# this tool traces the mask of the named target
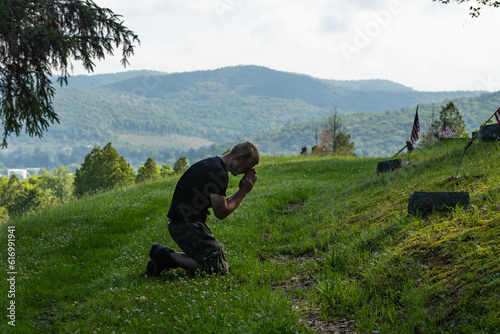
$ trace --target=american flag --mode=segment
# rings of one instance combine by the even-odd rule
[[[441,135],[445,138],[448,138],[452,136],[453,134],[453,133],[446,121],[447,120],[444,120],[441,131]]]
[[[500,107],[495,113],[495,117],[498,123],[500,124]]]
[[[417,107],[414,122],[410,139],[410,143],[412,144],[415,143],[418,139],[418,133],[420,130],[420,128],[418,116],[418,105]]]

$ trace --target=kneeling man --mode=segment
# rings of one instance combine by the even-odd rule
[[[174,241],[184,253],[174,252],[171,248],[155,243],[150,250],[150,260],[147,265],[146,275],[150,276],[159,276],[163,270],[180,267],[192,273],[197,272],[204,272],[210,274],[227,274],[231,270],[225,257],[223,245],[214,237],[205,222],[209,214],[208,208],[213,208],[214,215],[219,219],[224,219],[236,209],[245,197],[252,189],[257,179],[256,172],[254,168],[259,162],[259,152],[253,144],[246,142],[238,144],[228,153],[220,157],[207,158],[192,165],[180,178],[175,189],[168,214],[168,230]],[[239,183],[239,189],[229,197],[225,197],[229,179],[228,173],[235,175],[244,174]]]

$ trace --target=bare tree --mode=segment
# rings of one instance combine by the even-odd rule
[[[325,123],[325,128],[322,134],[322,143],[324,141],[329,152],[335,155],[338,151],[340,143],[338,139],[340,133],[345,134],[345,129],[342,118],[336,107],[335,107],[330,110],[330,115],[326,118]]]

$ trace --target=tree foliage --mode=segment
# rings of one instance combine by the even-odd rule
[[[5,220],[6,215],[15,216],[20,215],[46,206],[49,204],[50,198],[44,195],[38,186],[25,181],[19,182],[16,176],[14,175],[9,178],[5,177],[0,177],[0,208],[3,207],[2,214]]]
[[[440,112],[439,119],[432,124],[432,128],[436,130],[441,131],[442,126],[445,120],[454,134],[454,136],[463,137],[468,135],[465,129],[465,123],[463,120],[459,110],[453,102],[448,102],[445,106],[441,106],[441,110]]]
[[[181,156],[175,163],[175,164],[173,168],[176,174],[181,174],[185,172],[189,167],[189,163],[186,157],[185,156]]]
[[[43,191],[48,192],[52,195],[58,198],[61,203],[66,203],[73,198],[74,186],[74,175],[70,174],[71,170],[69,167],[61,166],[52,170],[52,174],[46,169],[42,169],[42,174],[37,177],[40,181],[40,187]]]
[[[440,2],[446,4],[453,2],[460,4],[473,2],[474,4],[469,7],[469,13],[471,17],[477,17],[480,15],[481,11],[484,7],[500,7],[500,1],[484,0],[473,0],[475,1],[467,0],[432,0],[435,2]]]
[[[104,190],[108,190],[116,187],[129,185],[133,183],[135,175],[131,165],[126,162],[125,158],[119,155],[114,147],[109,143],[102,149],[98,146],[88,153],[81,167],[76,171],[74,183],[75,187],[75,195],[78,197]]]
[[[325,121],[325,129],[322,131],[320,139],[321,142],[314,152],[321,155],[326,155],[330,154],[337,155],[354,155],[354,143],[351,142],[351,136],[346,131],[342,117],[335,107],[330,110],[330,114]]]
[[[170,176],[176,173],[170,164],[162,164],[160,172],[160,176],[163,178]]]
[[[143,166],[140,166],[138,170],[138,174],[135,180],[137,182],[135,183],[140,183],[155,180],[159,178],[160,174],[158,169],[156,163],[153,158],[149,157]]]
[[[99,60],[104,59],[106,54],[113,54],[113,48],[122,45],[122,65],[127,66],[129,57],[134,53],[134,43],[139,41],[137,35],[123,25],[119,15],[114,14],[110,9],[98,7],[92,0],[42,0],[34,1],[12,0],[2,0],[0,6],[0,120],[4,128],[2,147],[7,147],[7,137],[12,133],[19,135],[22,128],[31,136],[41,137],[51,124],[55,122],[59,123],[59,118],[52,106],[52,100],[55,94],[55,90],[49,77],[53,70],[60,71],[59,84],[68,83],[68,69],[72,68],[71,59],[81,62],[86,70],[93,71],[95,59]]]

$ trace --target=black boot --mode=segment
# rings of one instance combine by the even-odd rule
[[[148,277],[155,276],[159,276],[163,270],[173,268],[179,267],[176,265],[171,257],[171,253],[175,253],[171,248],[162,245],[156,242],[151,248],[150,252],[150,256],[151,260],[148,262],[147,267],[146,273]]]

